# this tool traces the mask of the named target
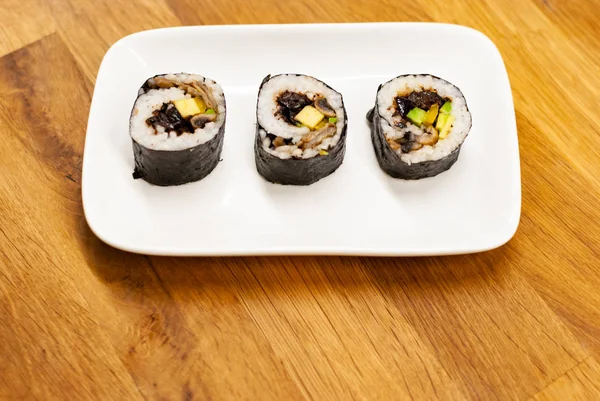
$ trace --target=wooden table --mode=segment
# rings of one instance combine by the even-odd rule
[[[193,1],[189,0],[1,0],[0,29],[0,399],[44,400],[135,399],[231,400],[360,399],[600,399],[600,100],[600,26],[597,15],[599,0],[349,1],[344,4],[332,1],[232,0]],[[104,53],[118,38],[136,31],[167,26],[205,24],[383,21],[444,21],[471,26],[486,33],[497,44],[507,64],[515,100],[522,163],[523,214],[517,235],[506,246],[486,253],[452,257],[395,259],[328,257],[178,259],[133,255],[110,248],[93,236],[84,220],[80,191],[82,156],[86,123],[95,76]]]

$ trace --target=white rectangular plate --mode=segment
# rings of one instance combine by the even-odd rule
[[[84,209],[89,226],[100,239],[117,248],[140,253],[164,255],[222,255],[315,254],[405,256],[453,254],[485,251],[502,245],[514,235],[520,218],[521,196],[518,143],[513,102],[506,70],[496,46],[484,35],[469,28],[442,24],[404,23],[281,25],[181,27],[142,32],[121,39],[107,52],[98,75],[89,118],[84,156],[82,191]],[[159,73],[181,72],[200,73],[221,83],[227,100],[227,121],[222,161],[205,180],[177,187],[158,187],[132,178],[134,163],[128,128],[128,117],[140,86],[148,78]],[[255,109],[258,87],[265,75],[288,72],[301,73],[318,77],[343,94],[349,118],[346,157],[337,172],[308,187],[282,186],[266,182],[258,175],[254,162]],[[472,113],[474,123],[456,164],[449,171],[432,178],[415,181],[400,180],[389,177],[378,167],[364,115],[373,105],[378,84],[405,73],[428,73],[444,78],[462,89]]]

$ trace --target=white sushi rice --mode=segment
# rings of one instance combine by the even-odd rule
[[[262,129],[258,132],[263,142],[263,148],[269,153],[283,159],[288,159],[292,157],[307,159],[317,156],[320,150],[327,150],[336,146],[340,139],[345,123],[345,117],[342,98],[341,94],[330,88],[322,82],[310,76],[287,74],[283,74],[273,77],[262,86],[257,103],[257,115],[258,123]],[[330,105],[336,112],[336,134],[320,143],[317,147],[303,150],[295,146],[310,129],[306,127],[299,127],[289,124],[278,112],[277,98],[285,91],[305,94],[312,101],[318,95],[325,97]],[[292,140],[292,145],[280,146],[274,149],[270,148],[271,140],[267,137],[267,133]]]
[[[393,116],[395,109],[394,105],[396,96],[406,96],[413,92],[432,90],[436,91],[441,97],[452,99],[452,109],[451,114],[456,118],[447,137],[441,139],[435,144],[431,146],[427,145],[417,150],[405,154],[399,148],[396,152],[400,157],[402,161],[408,164],[438,160],[443,158],[452,152],[463,143],[471,128],[471,115],[467,108],[464,96],[457,87],[444,80],[427,75],[410,75],[397,78],[383,85],[378,92],[377,101],[379,114],[383,117],[381,124],[385,138],[395,139],[403,137],[407,131],[418,135],[426,133],[422,128],[405,121],[406,128],[401,129],[394,126],[403,119],[399,116]]]
[[[152,89],[144,94],[144,90],[140,89],[139,96],[134,105],[130,122],[130,135],[137,143],[147,148],[155,150],[175,151],[187,149],[208,142],[218,133],[225,120],[225,100],[222,88],[216,82],[199,75],[183,74],[168,74],[161,76],[169,80],[182,83],[202,82],[210,89],[217,104],[216,108],[217,118],[215,122],[209,122],[202,128],[195,129],[194,133],[184,133],[178,136],[174,131],[167,132],[160,126],[157,130],[145,121],[152,116],[153,111],[160,109],[164,103],[168,103],[173,101],[192,97],[183,90],[175,87],[164,89]]]

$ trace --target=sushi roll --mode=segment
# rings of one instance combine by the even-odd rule
[[[295,74],[282,74],[274,76],[267,76],[260,86],[257,103],[257,126],[255,140],[255,159],[257,171],[268,181],[286,185],[309,185],[333,173],[342,163],[344,157],[347,121],[342,95],[323,82],[310,76]]]
[[[435,176],[449,169],[457,161],[461,147],[470,130],[472,122],[465,98],[459,89],[447,81],[431,75],[402,75],[379,86],[377,93],[375,107],[366,115],[371,127],[371,136],[377,159],[381,168],[392,177],[413,180]]]
[[[141,178],[154,185],[163,186],[179,185],[200,180],[209,174],[218,164],[223,145],[226,116],[226,105],[223,89],[214,81],[199,75],[179,73],[160,75],[148,79],[140,89],[131,114],[129,128],[132,141],[135,164],[134,179]]]

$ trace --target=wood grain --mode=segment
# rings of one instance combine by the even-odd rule
[[[570,400],[591,400],[597,398],[600,388],[600,365],[591,357],[567,372],[533,397],[534,401],[544,401],[549,400],[564,399],[566,394]]]
[[[3,0],[0,9],[0,56],[7,54],[35,41],[55,31],[56,27],[55,23],[50,14],[49,9],[43,0]]]
[[[51,0],[4,0],[0,14],[0,350],[0,400],[98,399],[215,400],[481,399],[592,400],[600,398],[600,150],[596,143],[600,135],[600,31],[596,16],[599,0],[451,0],[439,2],[358,1],[339,2],[310,0],[303,2],[220,0],[201,3],[189,0]],[[520,140],[523,199],[521,224],[515,238],[502,248],[477,255],[401,259],[313,257],[177,259],[128,254],[103,245],[88,229],[81,206],[81,166],[86,122],[94,81],[102,56],[113,42],[132,32],[165,26],[207,24],[381,21],[446,21],[474,27],[488,35],[499,46],[511,78]]]

